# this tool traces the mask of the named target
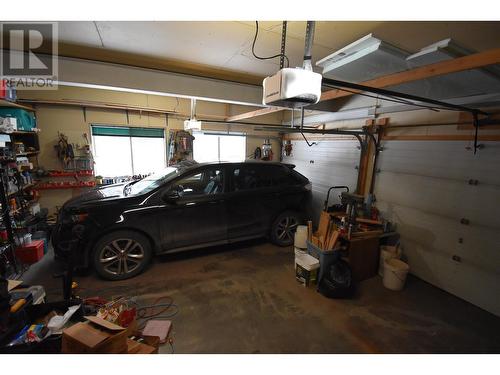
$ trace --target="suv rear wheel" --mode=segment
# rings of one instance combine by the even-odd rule
[[[121,280],[130,278],[136,276],[144,270],[150,261],[152,253],[150,242],[146,237],[139,233],[131,231],[116,231],[102,237],[97,243],[94,249],[93,256],[93,264],[96,271],[101,277],[110,280]]]
[[[298,214],[294,212],[290,211],[286,211],[279,215],[275,220],[272,225],[271,230],[271,241],[275,244],[283,247],[292,245],[294,242],[294,235],[298,225],[299,225],[300,219]]]

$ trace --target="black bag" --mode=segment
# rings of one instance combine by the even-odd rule
[[[319,292],[326,297],[331,298],[348,298],[352,296],[355,290],[352,278],[352,272],[350,266],[346,261],[339,259],[329,267],[329,271],[323,277],[319,284],[318,289]]]

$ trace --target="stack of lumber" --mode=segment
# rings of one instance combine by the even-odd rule
[[[337,242],[339,238],[340,234],[336,226],[331,219],[330,214],[325,211],[321,211],[320,219],[317,232],[313,234],[312,227],[312,222],[308,222],[308,230],[309,240],[312,244],[321,249],[325,251],[330,251],[334,249]]]

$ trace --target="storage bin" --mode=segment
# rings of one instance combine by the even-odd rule
[[[23,263],[30,264],[38,262],[42,258],[44,254],[44,240],[34,240],[30,243],[31,244],[16,248],[16,255],[19,260]]]
[[[17,121],[17,131],[33,131],[34,128],[36,128],[36,121],[35,116],[33,112],[22,109],[14,108],[10,108],[0,108],[0,117],[9,118],[15,118]]]
[[[320,266],[318,276],[318,286],[325,272],[328,272],[329,267],[340,257],[340,253],[336,250],[332,250],[326,251],[319,248],[314,245],[309,241],[307,241],[307,250],[309,254],[319,260]]]
[[[32,240],[43,240],[44,242],[44,254],[46,254],[48,250],[48,240],[47,233],[44,231],[37,231],[32,234]]]

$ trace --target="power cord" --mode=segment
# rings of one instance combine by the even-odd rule
[[[139,326],[141,330],[143,328],[150,319],[169,319],[173,317],[178,314],[179,310],[178,306],[173,302],[173,298],[168,296],[158,298],[152,305],[147,305],[137,306],[137,318],[142,321]],[[168,299],[168,302],[164,303],[158,303],[163,299]],[[173,307],[173,311],[167,312],[167,311]],[[155,309],[160,309],[159,311],[155,311]]]
[[[286,54],[282,54],[282,53],[267,57],[257,56],[255,52],[255,46],[258,35],[259,29],[258,21],[255,21],[256,25],[256,29],[255,34],[252,45],[252,53],[254,57],[260,60],[266,60],[273,59],[278,57],[282,57],[282,56],[286,59],[287,63],[287,67],[289,67],[289,60]]]

